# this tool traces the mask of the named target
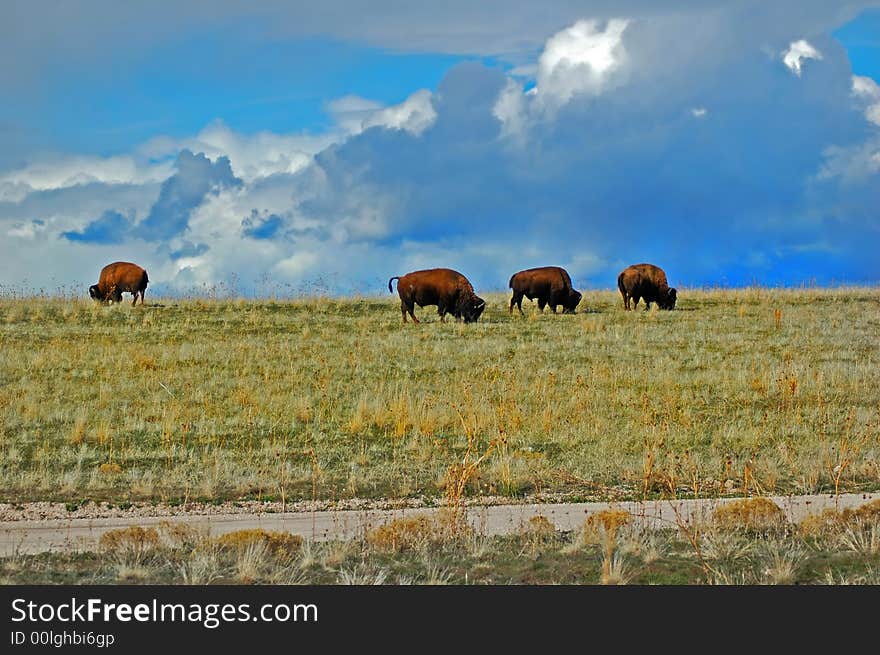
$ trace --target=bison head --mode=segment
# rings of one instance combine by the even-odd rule
[[[582,295],[579,291],[572,289],[569,293],[568,297],[564,303],[563,307],[564,307],[563,313],[572,314],[576,313],[576,308],[581,301]]]
[[[660,309],[667,310],[673,310],[675,307],[677,296],[677,292],[675,288],[668,288],[665,296],[660,298],[658,305]]]
[[[475,295],[471,295],[462,299],[459,304],[458,312],[465,323],[476,322],[479,318],[485,308],[485,300],[482,299]]]
[[[89,288],[89,294],[91,298],[97,301],[102,301],[105,299],[101,295],[98,285],[91,285]]]

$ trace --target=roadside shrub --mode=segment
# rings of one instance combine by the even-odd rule
[[[833,509],[826,509],[819,513],[806,516],[798,525],[798,530],[803,536],[817,537],[825,535],[839,535],[855,524],[863,524],[880,523],[880,498],[866,504],[854,510],[848,508],[841,511]]]
[[[820,513],[812,514],[807,516],[798,523],[798,532],[804,536],[817,537],[839,533],[843,528],[846,522],[844,514],[833,509],[825,509]]]
[[[170,548],[175,549],[180,548],[188,550],[194,549],[210,541],[209,533],[207,528],[202,526],[194,526],[183,522],[163,521],[159,526],[159,530],[165,542]]]
[[[437,524],[428,516],[421,515],[396,519],[367,531],[365,535],[365,540],[370,547],[383,552],[396,552],[423,547],[433,541],[437,540],[439,536]]]
[[[542,538],[548,538],[554,536],[556,532],[555,525],[543,515],[538,515],[531,518],[523,528],[523,534]]]
[[[99,547],[106,552],[141,554],[149,550],[157,548],[160,543],[158,531],[154,528],[145,528],[138,526],[133,526],[126,528],[109,530],[102,535],[99,541]]]
[[[257,550],[261,548],[277,558],[291,558],[299,552],[303,543],[303,537],[286,532],[278,531],[269,531],[262,529],[250,529],[230,532],[219,537],[216,541],[221,548],[237,551]]]
[[[850,512],[854,517],[866,521],[880,521],[880,499],[876,499],[854,510],[845,510],[844,513]]]
[[[713,517],[713,522],[716,528],[731,530],[743,530],[757,532],[764,532],[782,528],[787,523],[783,510],[770,499],[761,497],[736,500],[722,505],[715,510]]]
[[[630,513],[624,510],[611,509],[600,511],[590,515],[585,521],[583,528],[584,543],[598,543],[602,541],[613,541],[621,527],[630,523],[632,517]]]
[[[557,534],[555,525],[543,515],[538,515],[531,518],[521,529],[521,536],[525,538],[525,543],[529,550],[533,552],[538,550],[546,546],[556,540]]]

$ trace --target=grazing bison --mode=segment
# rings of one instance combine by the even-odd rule
[[[523,295],[531,300],[536,298],[541,313],[548,304],[555,315],[558,304],[563,307],[563,313],[574,313],[577,306],[582,298],[582,294],[573,288],[569,274],[561,267],[550,266],[528,269],[516,273],[510,278],[509,285],[513,292],[508,313],[512,313],[515,304],[522,315],[522,306]]]
[[[676,304],[677,290],[668,286],[667,279],[664,271],[660,268],[651,264],[643,263],[642,264],[632,265],[623,270],[618,277],[618,288],[623,297],[625,310],[630,310],[630,298],[633,302],[633,309],[637,306],[640,298],[645,300],[646,310],[650,308],[650,302],[656,302],[659,308],[665,310],[673,310]]]
[[[405,314],[409,313],[415,323],[420,323],[413,313],[415,303],[422,307],[429,305],[437,305],[441,321],[445,323],[445,315],[450,312],[458,321],[463,319],[465,323],[476,322],[485,308],[485,301],[476,295],[470,282],[459,272],[444,268],[437,268],[412,272],[405,275],[390,278],[388,284],[389,292],[393,292],[392,281],[398,279],[397,291],[401,301],[401,310],[404,323],[408,322]]]
[[[89,296],[98,301],[105,302],[110,301],[121,302],[123,292],[133,293],[133,306],[135,305],[140,294],[141,304],[144,305],[144,293],[149,281],[146,270],[135,264],[127,262],[114,262],[106,266],[101,270],[98,284],[89,287]]]

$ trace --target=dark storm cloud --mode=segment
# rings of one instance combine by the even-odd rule
[[[202,153],[195,155],[190,150],[182,150],[178,156],[176,163],[177,172],[162,184],[159,198],[151,209],[149,215],[138,226],[139,235],[146,240],[165,240],[182,233],[187,227],[190,214],[204,199],[207,194],[223,189],[241,186],[242,182],[233,174],[228,157],[220,157],[213,163]]]
[[[173,238],[186,230],[191,212],[202,203],[207,195],[228,188],[240,187],[242,183],[232,172],[228,158],[220,157],[213,163],[202,153],[195,155],[187,149],[180,151],[176,161],[176,172],[161,185],[158,199],[153,204],[144,220],[137,223],[132,216],[125,216],[118,211],[108,210],[81,230],[63,232],[62,236],[71,241],[98,243],[121,243],[133,237],[148,241],[163,241]]]
[[[128,211],[128,205],[102,202],[88,217],[101,216],[72,238],[104,244],[125,229],[125,216],[148,216],[129,227],[128,237],[154,240],[165,258],[204,255],[202,264],[184,269],[191,281],[232,273],[245,277],[265,271],[292,278],[340,273],[351,280],[389,277],[419,266],[458,266],[482,288],[503,289],[512,271],[541,264],[564,264],[578,283],[610,288],[623,265],[650,260],[665,267],[674,285],[877,281],[880,271],[872,247],[879,234],[880,136],[852,95],[852,73],[846,51],[829,34],[864,5],[817,2],[666,3],[633,0],[629,2],[483,5],[411,9],[387,17],[351,12],[330,32],[347,38],[357,16],[364,41],[402,47],[431,44],[438,50],[498,55],[499,59],[463,64],[451,69],[430,98],[437,119],[419,134],[389,125],[373,127],[319,153],[306,170],[241,181],[233,175],[229,161],[181,152],[176,173],[162,185],[150,210]],[[510,77],[507,62],[534,64],[547,37],[578,19],[615,17],[631,18],[622,39],[626,57],[619,76],[546,109],[533,97],[515,93],[521,124],[518,133],[496,116],[496,104],[511,82],[535,84],[534,67]],[[799,75],[783,63],[783,52],[798,39],[807,39],[822,57],[804,60]],[[298,27],[278,19],[276,30],[293,34],[320,25],[331,5],[322,5]],[[217,2],[215,16],[226,21],[228,5]],[[200,206],[199,221],[187,232],[192,213]],[[243,192],[217,198],[215,192],[235,188]],[[189,4],[177,20],[194,20]]]
[[[805,279],[861,281],[877,278],[877,265],[852,253],[860,240],[877,234],[878,220],[863,202],[877,198],[876,175],[859,189],[842,189],[838,180],[815,181],[829,144],[856,149],[875,131],[852,101],[850,73],[845,51],[830,38],[814,40],[824,59],[806,62],[800,78],[781,63],[781,54],[755,51],[684,81],[689,69],[669,71],[654,78],[643,78],[600,96],[577,96],[550,119],[534,121],[524,145],[504,140],[491,109],[505,80],[498,70],[471,63],[453,69],[437,90],[434,104],[438,115],[435,125],[418,137],[398,131],[370,130],[316,157],[330,183],[326,193],[303,206],[314,218],[332,217],[345,189],[358,189],[358,197],[369,197],[370,189],[404,198],[381,245],[391,246],[408,242],[441,243],[450,248],[484,242],[502,245],[472,263],[484,283],[491,284],[518,260],[522,266],[583,260],[593,262],[589,274],[597,286],[610,286],[621,265],[646,260],[666,265],[679,283],[796,283]],[[669,94],[670,87],[688,88],[685,94]],[[691,111],[697,106],[707,108],[699,117]]]

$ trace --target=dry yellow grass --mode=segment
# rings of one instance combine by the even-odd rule
[[[867,523],[872,522],[880,523],[880,499],[865,504],[854,510],[848,508],[841,511],[833,509],[826,509],[819,513],[809,515],[798,523],[798,531],[805,536],[826,536],[841,532],[854,524],[861,522]]]
[[[160,539],[158,531],[153,528],[145,528],[138,526],[109,530],[102,535],[99,541],[99,546],[102,550],[110,552],[143,552],[160,546]]]
[[[420,515],[412,517],[406,517],[393,520],[369,530],[365,534],[365,541],[370,547],[382,552],[397,552],[424,547],[441,536],[436,523],[428,516]]]
[[[297,554],[302,547],[304,541],[302,537],[287,532],[275,531],[269,531],[262,529],[248,529],[229,532],[216,539],[219,546],[233,550],[244,550],[258,545],[265,547],[266,551],[276,557],[290,558]]]
[[[544,538],[555,535],[556,530],[555,525],[543,515],[538,515],[529,519],[523,528],[523,534],[531,536],[535,536],[540,538]]]
[[[778,529],[784,526],[787,522],[784,512],[778,505],[768,498],[759,497],[731,501],[719,506],[713,513],[713,525],[717,528],[725,530],[742,530],[760,532]]]

